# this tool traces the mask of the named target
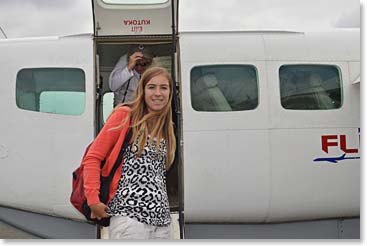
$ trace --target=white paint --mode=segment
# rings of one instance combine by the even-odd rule
[[[328,156],[321,149],[321,135],[346,135],[349,147],[358,146],[359,108],[359,90],[350,84],[348,62],[356,62],[360,60],[358,30],[343,33],[333,32],[328,33],[240,32],[181,33],[180,40],[183,118],[185,222],[269,222],[316,219],[331,217],[359,216],[359,186],[360,160],[346,160],[337,164],[312,162],[316,158]],[[193,67],[214,64],[253,64],[257,69],[259,80],[259,106],[254,110],[234,112],[196,112],[190,105],[190,72]],[[282,64],[325,64],[337,66],[341,72],[343,87],[343,107],[335,110],[286,110],[280,105],[279,76],[278,71]],[[343,152],[337,151],[329,155],[340,156]]]
[[[2,205],[43,213],[54,215],[79,218],[72,209],[69,202],[71,187],[71,173],[79,165],[85,146],[94,138],[94,131],[93,115],[94,109],[94,98],[93,43],[91,37],[72,37],[70,38],[55,38],[35,40],[22,40],[18,42],[5,41],[0,43],[1,56],[0,63],[7,65],[2,78],[8,83],[3,84],[0,94],[2,101],[0,108],[3,112],[10,112],[4,116],[7,120],[1,124],[0,133],[1,137],[0,144],[7,147],[7,159],[1,159],[2,171],[0,181],[0,201]],[[17,73],[24,68],[39,68],[42,67],[71,67],[80,68],[85,72],[86,90],[86,99],[85,112],[79,116],[58,115],[22,110],[16,106],[15,89]],[[66,210],[61,208],[54,210],[54,206],[65,206]]]

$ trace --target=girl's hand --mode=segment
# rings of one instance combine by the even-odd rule
[[[98,218],[96,219],[101,220],[103,218],[111,217],[105,212],[107,211],[107,207],[104,203],[100,202],[101,203],[91,205],[89,206],[91,210],[91,218]]]

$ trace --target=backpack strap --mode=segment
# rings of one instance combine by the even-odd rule
[[[129,129],[126,135],[122,145],[121,149],[113,167],[108,177],[108,180],[112,180],[113,177],[119,165],[121,164],[124,153],[125,155],[126,149],[127,147],[131,138],[132,134],[132,130],[129,126]]]
[[[131,77],[128,81],[126,89],[124,93],[123,99],[121,103],[124,103],[125,102],[125,98],[127,94],[127,90],[128,91],[131,79]]]

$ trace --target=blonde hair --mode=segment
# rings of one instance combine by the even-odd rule
[[[173,162],[175,154],[176,146],[172,116],[172,110],[171,103],[173,95],[173,82],[167,70],[160,67],[153,67],[146,70],[143,74],[138,84],[135,99],[131,102],[120,104],[116,106],[114,110],[124,106],[127,106],[131,108],[130,113],[130,117],[123,119],[120,125],[114,129],[121,129],[127,122],[130,118],[130,127],[132,130],[132,137],[130,143],[136,142],[138,146],[137,156],[140,156],[148,139],[148,133],[150,136],[149,144],[152,145],[153,140],[157,138],[157,144],[156,151],[160,150],[161,138],[165,139],[166,143],[166,159],[165,166],[167,171]],[[170,90],[169,99],[166,105],[158,112],[148,112],[147,106],[145,100],[145,95],[144,90],[147,83],[154,77],[159,75],[163,75],[168,79]],[[151,120],[155,120],[152,129],[148,129],[148,122]]]

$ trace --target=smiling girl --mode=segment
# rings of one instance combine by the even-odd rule
[[[170,239],[170,224],[171,220],[166,185],[166,172],[170,167],[174,159],[176,144],[173,127],[171,103],[173,82],[166,69],[158,67],[147,69],[138,84],[136,99],[130,103],[118,105],[114,110],[88,152],[84,162],[85,167],[84,184],[88,204],[92,212],[92,217],[99,219],[111,216],[109,235],[111,239]],[[114,175],[110,188],[109,200],[105,205],[98,199],[100,172],[104,175],[109,173],[117,157],[124,138],[130,129],[132,133],[132,137],[124,155],[123,162]],[[106,163],[101,171],[100,162],[106,159]]]

